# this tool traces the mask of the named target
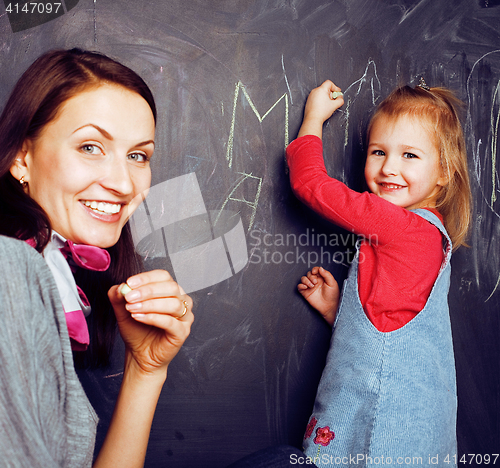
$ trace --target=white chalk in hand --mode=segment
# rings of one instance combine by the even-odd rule
[[[120,291],[123,296],[124,296],[129,292],[133,290],[125,283],[122,287]]]
[[[338,92],[334,91],[336,92],[331,92],[331,99],[335,100],[337,98],[344,95],[343,94],[342,92]]]

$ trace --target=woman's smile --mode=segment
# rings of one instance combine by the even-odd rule
[[[121,204],[104,202],[100,201],[91,201],[87,200],[82,202],[85,206],[96,212],[100,214],[113,215],[119,213],[123,204]]]

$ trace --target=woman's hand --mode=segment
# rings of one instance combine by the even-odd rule
[[[121,292],[124,284],[110,288],[108,295],[115,312],[120,332],[126,347],[123,379],[113,415],[104,443],[94,464],[94,468],[120,467],[133,468],[143,467],[152,422],[156,406],[166,377],[168,365],[177,353],[189,334],[191,325],[194,319],[192,312],[192,300],[165,270],[155,270],[134,275],[127,280],[128,290]]]
[[[311,306],[315,308],[331,326],[334,323],[339,303],[340,292],[338,283],[330,272],[321,267],[314,267],[307,274],[301,278],[301,282],[298,286],[298,290]]]
[[[136,275],[127,279],[127,285],[132,289],[124,295],[120,292],[124,284],[114,286],[109,290],[108,295],[116,315],[119,329],[126,346],[127,351],[132,359],[145,374],[154,373],[158,371],[166,371],[168,365],[177,353],[189,334],[191,325],[194,319],[191,309],[193,304],[191,299],[172,278],[169,273],[163,270],[154,270]]]
[[[309,95],[305,107],[303,121],[297,137],[308,135],[315,135],[322,139],[322,128],[325,121],[332,116],[333,113],[344,104],[344,102],[342,94],[335,98],[332,97],[332,93],[337,93],[342,90],[331,81],[327,80],[318,87],[312,90]]]

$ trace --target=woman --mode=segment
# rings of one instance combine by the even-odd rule
[[[15,320],[17,329],[12,334],[6,321],[6,336],[33,336],[33,329],[25,324],[34,318],[30,313],[33,301],[53,313],[54,317],[32,312],[44,323],[34,326],[45,331],[42,337],[14,343],[27,356],[36,354],[40,364],[30,375],[31,363],[20,362],[21,372],[26,365],[27,385],[26,412],[5,398],[0,400],[1,414],[30,414],[19,424],[12,415],[9,422],[18,428],[9,435],[8,422],[0,423],[0,447],[19,444],[12,452],[11,466],[37,466],[35,445],[52,461],[39,466],[91,466],[96,418],[78,382],[74,382],[74,370],[66,357],[70,342],[77,359],[92,365],[106,364],[116,324],[126,346],[123,380],[110,427],[94,466],[142,466],[155,407],[171,361],[188,335],[193,320],[191,300],[166,271],[158,270],[140,273],[127,221],[148,191],[151,179],[150,160],[153,154],[156,111],[152,95],[144,81],[130,69],[100,54],[75,49],[45,53],[25,72],[16,85],[0,118],[0,194],[4,197],[0,209],[0,234],[26,241],[43,255],[54,277],[48,276],[45,264],[34,263],[27,285],[19,285],[19,294],[27,294],[20,312],[27,320]],[[18,264],[37,255],[15,241],[8,241],[3,254],[19,259],[3,266],[12,281],[1,287],[2,312],[12,319],[13,286],[24,270]],[[44,356],[53,341],[60,341],[61,360],[51,365]],[[0,373],[2,395],[14,395],[11,382]],[[47,430],[46,425],[67,426],[62,439],[54,440],[55,429]],[[49,415],[43,401],[52,401],[53,413]],[[61,301],[67,326],[61,325]],[[40,411],[32,411],[32,405],[40,405]],[[59,295],[53,294],[54,279]],[[0,338],[0,348],[5,346],[5,339]],[[90,325],[90,341],[85,316]],[[43,369],[44,375],[36,373],[36,369]],[[23,345],[34,347],[25,351]],[[19,427],[30,431],[27,435]]]

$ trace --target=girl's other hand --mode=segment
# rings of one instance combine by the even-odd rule
[[[157,371],[166,372],[168,365],[178,352],[190,332],[190,328],[194,318],[192,311],[193,301],[172,278],[169,273],[163,270],[154,270],[136,275],[127,279],[127,284],[131,289],[123,295],[121,291],[124,284],[114,286],[109,290],[108,295],[116,315],[119,329],[127,350],[133,362],[138,365],[139,370],[147,374],[153,373]]]
[[[318,87],[312,90],[309,95],[305,106],[303,122],[299,132],[298,137],[310,134],[322,137],[322,127],[325,121],[331,117],[334,112],[345,103],[342,95],[332,100],[332,93],[341,91],[342,90],[331,81],[327,80]]]
[[[321,267],[314,267],[307,274],[301,278],[301,282],[298,286],[298,290],[311,306],[315,308],[331,326],[334,323],[339,303],[340,292],[338,283],[330,272]]]

